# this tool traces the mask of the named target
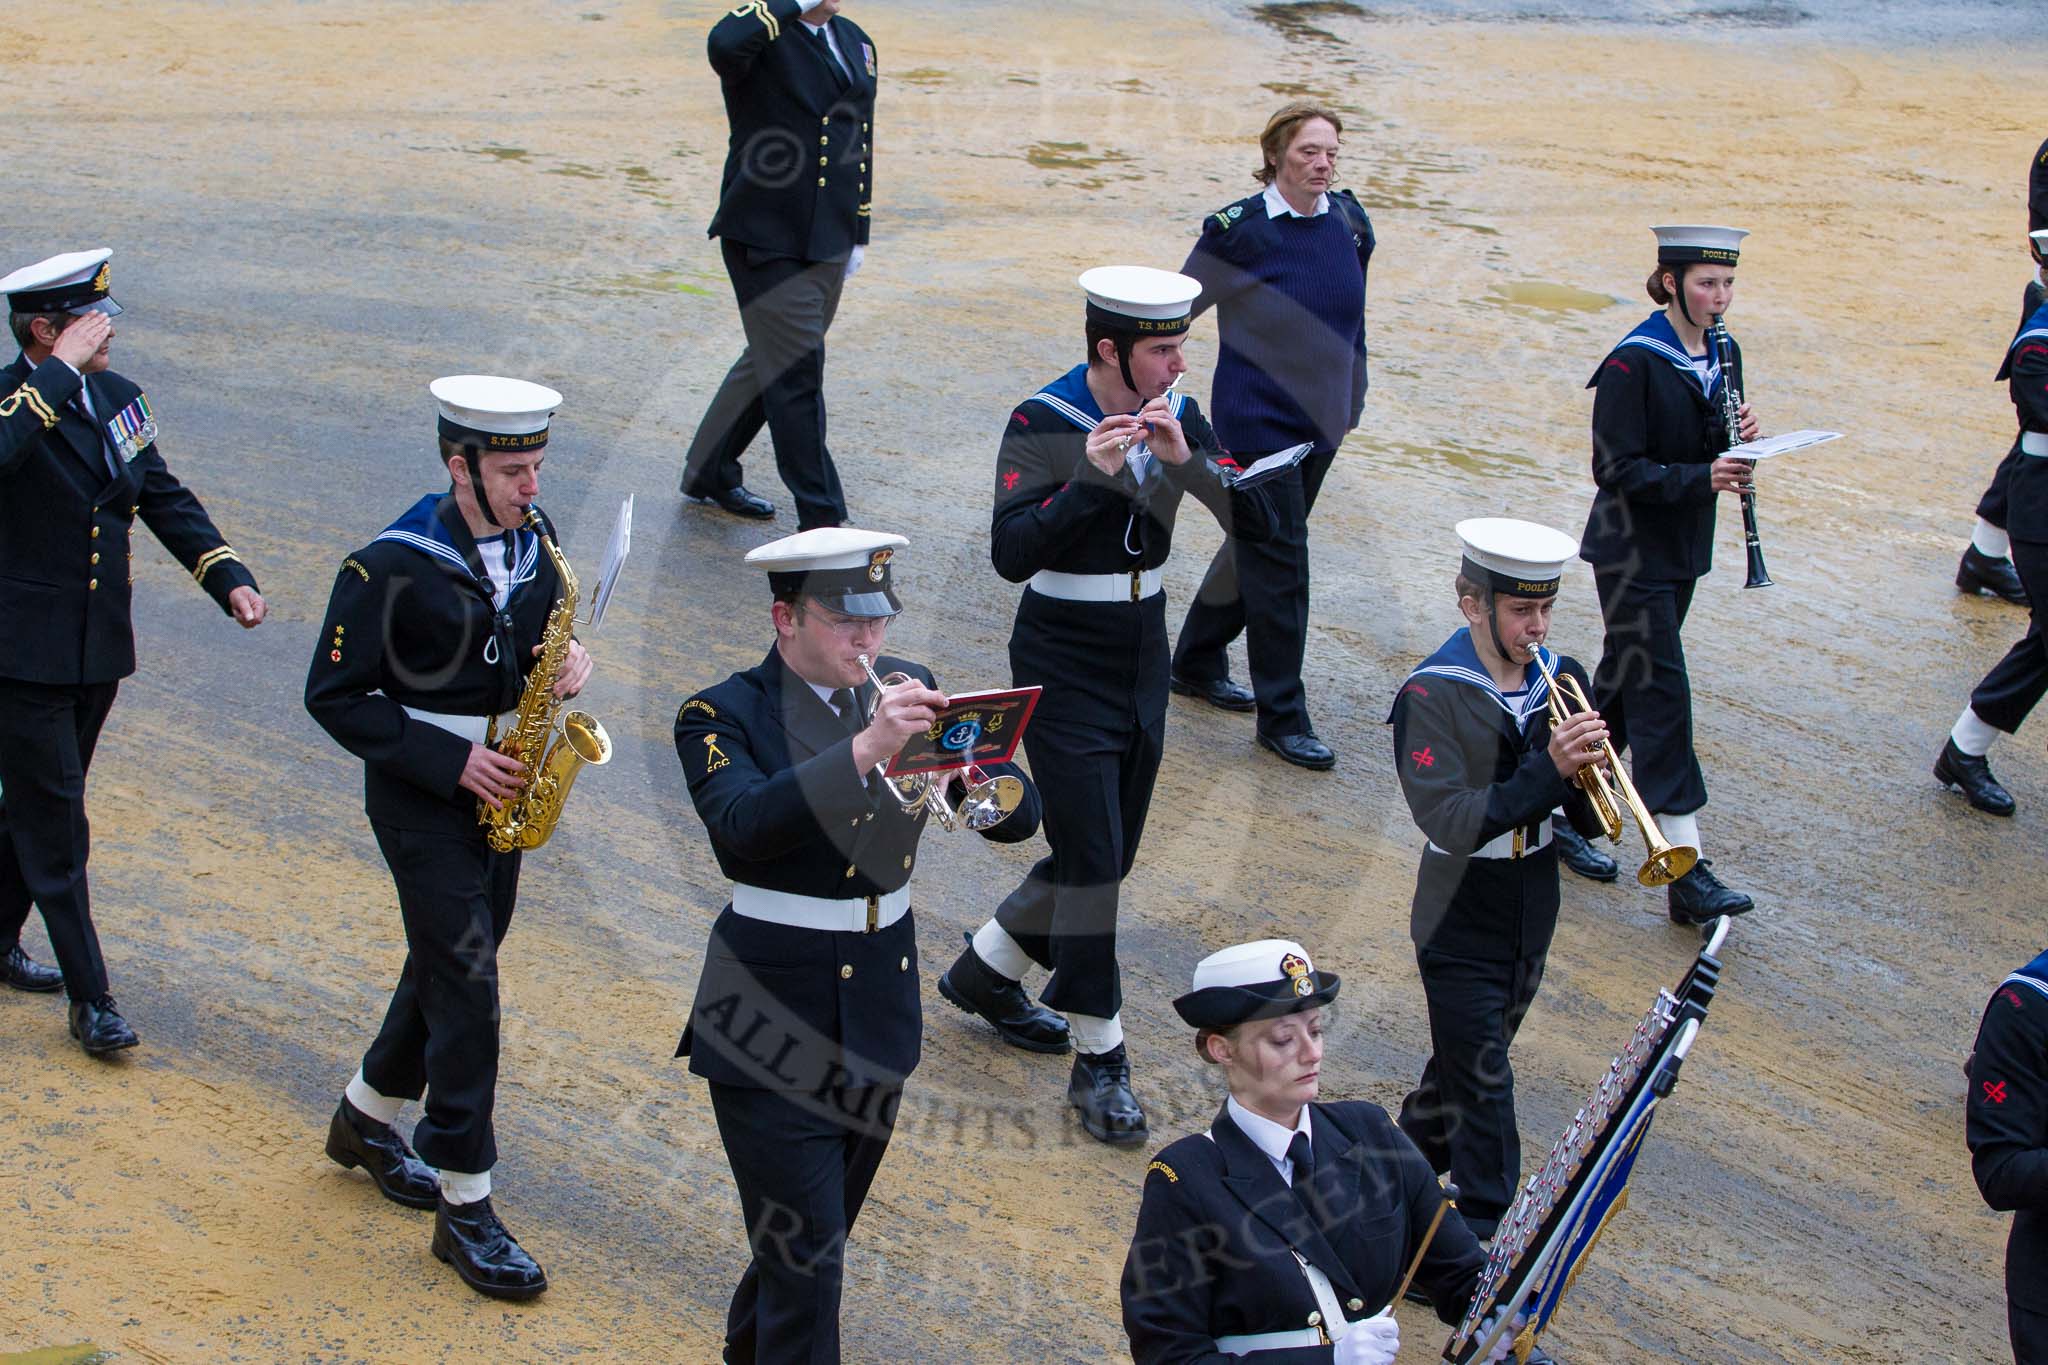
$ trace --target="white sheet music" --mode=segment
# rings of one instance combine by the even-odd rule
[[[1234,485],[1261,479],[1299,463],[1314,449],[1312,443],[1303,443],[1263,457],[1241,470],[1230,482]]]
[[[1839,439],[1843,433],[1809,429],[1789,432],[1732,447],[1724,453],[1726,457],[1753,460],[1759,460]]]
[[[599,628],[609,601],[630,549],[631,527],[634,498],[630,494],[622,503],[611,536],[597,585],[591,600],[589,627],[593,633]]]

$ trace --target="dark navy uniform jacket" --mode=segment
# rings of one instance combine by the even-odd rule
[[[1626,570],[1636,580],[1680,581],[1699,578],[1711,570],[1717,497],[1711,486],[1711,462],[1730,446],[1720,413],[1721,385],[1730,378],[1715,371],[1710,386],[1704,385],[1661,311],[1629,335],[1608,355],[1586,387],[1597,390],[1592,421],[1593,473],[1598,488],[1581,542],[1580,557],[1603,570]],[[1744,392],[1739,344],[1735,349],[1735,386]]]
[[[838,900],[884,895],[909,884],[927,814],[906,815],[878,777],[857,771],[846,726],[772,646],[763,662],[689,698],[678,711],[673,735],[688,787],[722,871],[735,882],[805,896]],[[809,1091],[901,1082],[918,1063],[921,1038],[920,982],[912,913],[873,933],[803,930],[738,915],[728,905],[714,925],[693,1009],[676,1055],[690,1057],[691,1072],[717,1082],[748,1088]],[[1013,815],[982,833],[995,842],[1020,842],[1035,834],[1041,813],[1037,790],[1016,765],[987,765],[987,772],[1023,778],[1027,795]],[[899,670],[935,687],[928,669],[886,655],[873,664],[880,676]],[[871,688],[856,695],[865,708]]]
[[[2043,304],[2025,322],[2011,343],[1997,378],[2006,381],[2016,411],[2021,439],[2048,440],[2048,304]],[[2048,542],[2048,458],[2021,454],[2014,457],[2010,474],[2008,530],[2015,539],[2032,542]]]
[[[873,179],[872,124],[878,72],[872,39],[849,19],[836,16],[827,22],[850,74],[842,73],[824,42],[801,22],[797,0],[750,0],[716,22],[708,39],[710,61],[720,78],[729,121],[729,144],[717,210],[707,232],[773,254],[808,261],[840,260],[869,239]]]
[[[342,561],[306,682],[305,704],[310,714],[342,747],[365,762],[365,809],[373,820],[411,831],[484,835],[477,819],[477,798],[458,786],[472,742],[406,712],[405,706],[448,715],[491,716],[516,709],[549,613],[561,589],[552,562],[530,533],[516,532],[514,587],[502,612],[495,607],[480,552],[451,493],[425,496],[380,536]]]
[[[1522,858],[1471,858],[1471,851],[1519,828],[1532,846],[1553,811],[1562,806],[1576,829],[1589,838],[1605,833],[1582,790],[1560,777],[1546,750],[1551,733],[1546,707],[1547,685],[1533,662],[1526,669],[1531,685],[1523,698],[1505,699],[1483,669],[1466,629],[1458,632],[1405,682],[1392,709],[1396,767],[1413,818],[1433,846],[1422,853],[1411,910],[1411,936],[1417,947],[1477,960],[1511,961],[1544,955],[1554,933],[1560,897],[1554,843]],[[1545,652],[1554,670],[1573,676],[1590,696],[1590,681],[1575,659]]]
[[[2016,1211],[2007,1251],[2006,1282],[2010,1302],[2035,1313],[2048,1313],[2048,952],[2043,953],[2000,985],[1984,1011],[1969,1072],[1967,1136],[1975,1179],[1985,1201],[1992,1209]]]
[[[0,676],[37,684],[76,685],[118,681],[136,671],[131,608],[132,525],[137,516],[226,612],[231,591],[256,582],[212,522],[199,500],[171,474],[153,442],[110,470],[103,426],[141,398],[141,388],[111,370],[84,377],[53,356],[32,369],[19,354],[0,376],[0,642]],[[97,427],[74,405],[81,388],[88,388],[101,427]]]
[[[1124,1322],[1136,1365],[1228,1365],[1240,1359],[1263,1365],[1330,1365],[1334,1352],[1328,1345],[1261,1351],[1242,1357],[1217,1353],[1216,1338],[1302,1329],[1319,1309],[1296,1254],[1327,1275],[1350,1321],[1371,1317],[1386,1308],[1425,1236],[1442,1196],[1427,1161],[1380,1107],[1363,1101],[1310,1105],[1314,1177],[1291,1188],[1268,1158],[1222,1109],[1208,1134],[1182,1138],[1159,1153],[1147,1169],[1138,1223],[1120,1282]],[[1443,1220],[1416,1277],[1445,1323],[1460,1321],[1485,1262],[1477,1242],[1462,1219],[1450,1213]]]

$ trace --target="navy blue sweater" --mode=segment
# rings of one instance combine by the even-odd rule
[[[1368,382],[1364,314],[1367,266],[1375,243],[1369,218],[1347,190],[1329,195],[1329,212],[1313,218],[1270,217],[1261,194],[1252,196],[1209,216],[1182,270],[1203,283],[1195,314],[1217,307],[1221,347],[1213,381],[1210,407],[1217,438],[1231,452],[1266,453],[1305,441],[1332,451],[1359,419]]]

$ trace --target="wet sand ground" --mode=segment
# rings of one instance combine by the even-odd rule
[[[668,731],[677,701],[765,648],[765,602],[736,560],[767,531],[674,503],[681,444],[739,342],[707,219],[725,133],[701,44],[714,4],[170,4],[25,5],[0,62],[30,136],[3,214],[9,260],[102,241],[117,248],[118,366],[149,386],[168,452],[260,575],[274,620],[251,637],[228,626],[153,544],[136,550],[143,672],[126,686],[94,771],[95,897],[119,996],[146,1046],[114,1066],[81,1057],[49,1000],[6,999],[0,1110],[0,1350],[88,1341],[135,1360],[713,1360],[743,1232],[703,1091],[670,1056],[721,884],[683,790]],[[1077,270],[1110,259],[1177,264],[1201,215],[1246,191],[1252,133],[1281,94],[1317,93],[1348,111],[1346,175],[1375,214],[1372,400],[1317,509],[1309,690],[1339,770],[1306,776],[1254,752],[1245,722],[1180,702],[1123,933],[1131,1045],[1160,1142],[1201,1125],[1218,1097],[1168,1006],[1198,955],[1244,936],[1297,934],[1348,981],[1325,1092],[1395,1104],[1428,1048],[1405,920],[1416,847],[1379,723],[1399,677],[1451,627],[1449,523],[1508,510],[1576,529],[1587,505],[1585,376],[1645,308],[1649,222],[1698,218],[1751,226],[1734,325],[1768,426],[1835,425],[1850,439],[1770,472],[1762,513],[1776,590],[1744,594],[1734,516],[1689,624],[1713,857],[1762,904],[1733,936],[1721,1000],[1641,1163],[1634,1193],[1547,1340],[1569,1361],[2000,1360],[2004,1219],[1983,1210],[1966,1171],[1958,1064],[1992,983],[2043,945],[2037,888],[2047,768],[2031,735],[1997,753],[2021,813],[1992,823],[1936,789],[1926,769],[1969,685],[2024,626],[2012,608],[1957,599],[1948,583],[1978,489],[2011,436],[2010,405],[1990,380],[2023,280],[2022,169],[2042,130],[2015,117],[2040,52],[1852,49],[1734,22],[1646,30],[1372,22],[1336,4],[1221,14],[1191,7],[910,3],[858,7],[883,56],[875,245],[832,334],[833,435],[858,521],[912,534],[898,647],[958,686],[1000,683],[1014,592],[986,567],[986,474],[1006,406],[1078,357]],[[555,1284],[524,1308],[481,1301],[429,1258],[427,1222],[322,1159],[322,1126],[377,1017],[402,953],[390,888],[360,811],[357,774],[297,702],[334,564],[433,481],[424,382],[452,369],[528,374],[565,390],[543,498],[589,565],[619,497],[639,494],[636,550],[587,695],[619,746],[527,875],[504,966],[500,1206]],[[1097,1147],[1066,1122],[1062,1064],[1000,1049],[928,990],[927,1054],[854,1244],[844,1314],[849,1359],[1093,1360],[1119,1352],[1115,1290],[1144,1156]],[[1646,892],[1567,881],[1565,922],[1516,1054],[1526,1150],[1534,1161],[1691,947]],[[929,978],[1032,856],[932,834],[917,881]],[[1598,615],[1583,572],[1558,610],[1557,643],[1597,655]],[[1217,534],[1189,518],[1167,580],[1184,605]],[[1433,1358],[1442,1331],[1406,1307],[1407,1361]],[[787,507],[762,445],[750,481]],[[1212,328],[1193,346],[1201,395]]]

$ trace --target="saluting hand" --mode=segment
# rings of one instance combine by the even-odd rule
[[[479,797],[493,810],[499,810],[517,791],[526,767],[521,761],[480,744],[472,743],[470,754],[457,785]]]
[[[112,334],[112,322],[104,314],[94,311],[77,316],[60,334],[52,347],[52,354],[67,363],[71,368],[82,372],[87,363],[93,359]]]
[[[247,586],[238,586],[230,592],[228,603],[233,618],[245,629],[253,629],[264,621],[267,615],[267,605],[264,598],[252,588]]]
[[[577,696],[586,684],[594,669],[594,663],[580,642],[572,638],[562,667],[557,676],[553,692],[556,700],[565,700]],[[537,656],[541,653],[542,646],[536,645],[533,652]]]
[[[1562,779],[1570,781],[1597,756],[1608,735],[1607,727],[1597,712],[1587,711],[1573,716],[1553,731],[1546,750]]]
[[[883,689],[872,719],[853,739],[855,763],[863,774],[898,752],[912,736],[925,730],[948,703],[947,695],[912,681]]]

